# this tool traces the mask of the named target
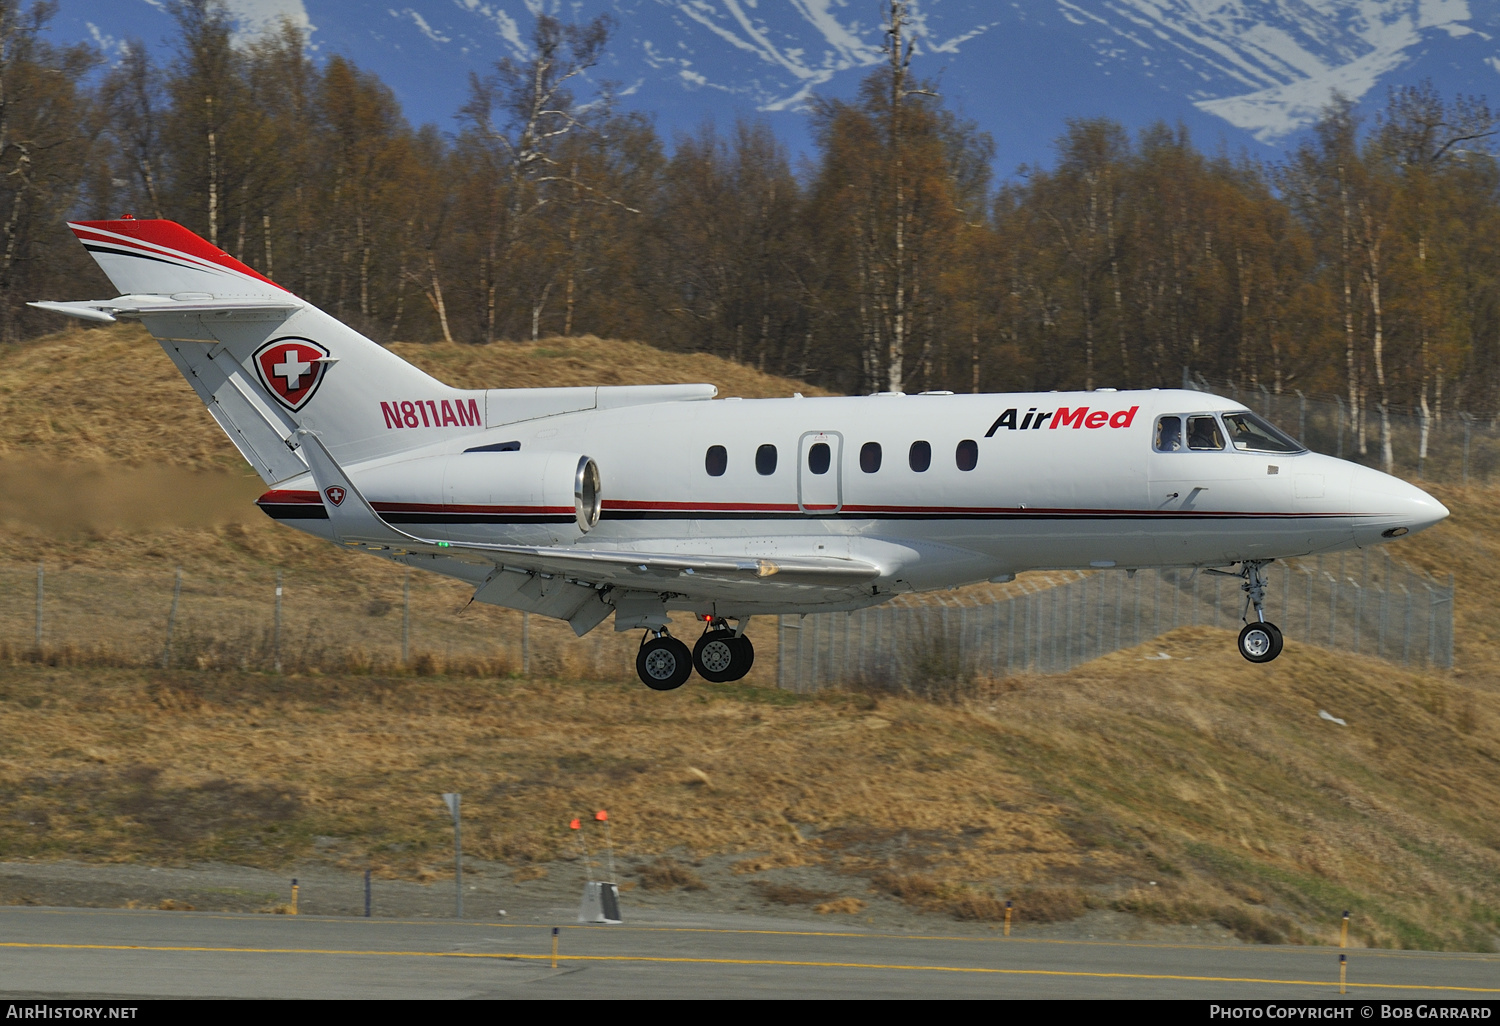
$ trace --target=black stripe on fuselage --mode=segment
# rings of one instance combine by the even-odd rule
[[[1332,514],[1218,512],[1149,512],[1010,512],[1000,511],[954,512],[772,511],[698,511],[604,510],[600,519],[625,521],[664,520],[797,520],[820,517],[847,520],[931,521],[990,521],[1011,520],[1034,521],[1109,520],[1277,520],[1335,519],[1381,515],[1340,513]]]
[[[326,508],[320,504],[301,503],[291,504],[258,503],[259,507],[269,516],[276,520],[325,520],[329,518]]]
[[[930,512],[881,513],[867,512],[693,511],[655,511],[605,510],[600,519],[614,521],[680,521],[703,520],[730,521],[792,521],[821,518],[845,520],[914,521],[1190,521],[1247,520],[1323,520],[1375,516],[1380,514],[1331,514],[1191,512],[1156,513],[1148,512],[1051,513],[1041,512]],[[553,514],[494,514],[474,513],[450,514],[381,512],[386,523],[406,525],[485,524],[499,525],[566,524],[574,522],[574,516]],[[261,504],[261,508],[275,520],[327,520],[329,515],[321,504]]]
[[[575,516],[562,514],[497,514],[475,513],[437,514],[428,512],[414,513],[380,512],[381,518],[391,524],[563,524],[575,522]]]

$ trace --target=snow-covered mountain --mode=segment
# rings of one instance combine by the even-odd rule
[[[1188,124],[1201,146],[1272,156],[1309,125],[1334,89],[1378,105],[1388,86],[1431,78],[1441,91],[1500,96],[1500,0],[910,0],[921,73],[938,80],[946,100],[995,136],[999,171],[1050,160],[1051,143],[1069,117],[1110,116],[1134,128],[1161,119]],[[247,39],[288,18],[307,29],[317,54],[344,53],[392,85],[412,119],[448,127],[466,92],[468,75],[506,54],[525,56],[531,25],[540,11],[571,19],[609,11],[619,24],[602,76],[614,82],[625,104],[654,113],[664,134],[689,130],[709,117],[725,126],[741,115],[764,114],[795,152],[809,149],[805,104],[813,93],[848,97],[866,71],[881,60],[883,0],[385,0],[228,0]],[[129,36],[161,48],[173,28],[163,0],[63,0],[52,31],[58,41],[92,40],[112,55]]]

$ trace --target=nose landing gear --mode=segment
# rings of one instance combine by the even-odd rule
[[[1243,562],[1237,575],[1243,579],[1242,588],[1246,594],[1245,625],[1239,634],[1238,647],[1242,656],[1250,662],[1261,663],[1270,662],[1279,656],[1283,648],[1283,635],[1279,628],[1264,618],[1263,605],[1267,583],[1262,569],[1270,561],[1252,560]],[[1254,619],[1249,618],[1253,607]]]
[[[1244,658],[1255,663],[1264,663],[1275,659],[1282,652],[1283,640],[1280,629],[1270,622],[1260,621],[1246,624],[1240,633],[1238,641],[1239,650]]]

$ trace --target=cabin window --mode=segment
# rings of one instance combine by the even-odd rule
[[[1189,449],[1199,451],[1215,451],[1224,449],[1224,439],[1216,417],[1208,414],[1188,417],[1187,436]]]
[[[862,447],[860,453],[860,468],[865,473],[873,474],[879,471],[882,461],[882,448],[880,444],[875,442],[867,442]]]
[[[721,445],[714,445],[708,448],[705,458],[705,468],[709,476],[717,477],[725,475],[727,467],[727,449]]]
[[[831,464],[831,451],[829,445],[823,442],[817,442],[808,449],[808,468],[814,475],[822,475],[827,473]]]
[[[1159,452],[1176,452],[1182,450],[1182,419],[1177,416],[1158,417],[1155,436],[1155,449]]]
[[[763,476],[769,476],[775,472],[777,465],[777,448],[771,444],[763,444],[757,449],[755,459],[755,466],[758,473]]]
[[[1223,415],[1230,442],[1236,450],[1271,453],[1299,453],[1305,451],[1305,447],[1277,428],[1253,413],[1245,412]]]
[[[976,441],[967,439],[958,443],[955,455],[956,463],[959,470],[967,472],[976,469],[978,458],[978,447]]]
[[[928,470],[931,464],[931,444],[926,441],[917,441],[912,443],[909,452],[909,466],[915,472],[921,473]]]

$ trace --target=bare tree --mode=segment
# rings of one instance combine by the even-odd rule
[[[886,125],[894,207],[892,221],[894,256],[890,292],[891,314],[891,333],[887,361],[888,388],[892,391],[903,391],[905,351],[910,328],[907,321],[908,292],[906,247],[909,216],[903,131],[907,101],[914,96],[936,97],[937,93],[925,88],[913,88],[910,84],[910,66],[916,43],[905,35],[909,21],[906,0],[890,0],[884,50],[889,64],[889,106]]]
[[[470,75],[470,99],[459,114],[487,157],[494,177],[493,188],[502,195],[503,218],[495,218],[482,254],[486,341],[496,336],[496,291],[500,269],[511,265],[510,259],[523,232],[541,210],[554,200],[553,185],[566,185],[578,198],[597,190],[574,175],[558,155],[562,139],[607,114],[608,100],[589,105],[580,104],[572,91],[601,60],[615,22],[606,13],[583,25],[565,24],[547,14],[538,16],[532,38],[532,54],[526,61],[508,57],[498,62],[490,76]],[[541,298],[532,300],[534,310],[550,291],[550,278]]]

